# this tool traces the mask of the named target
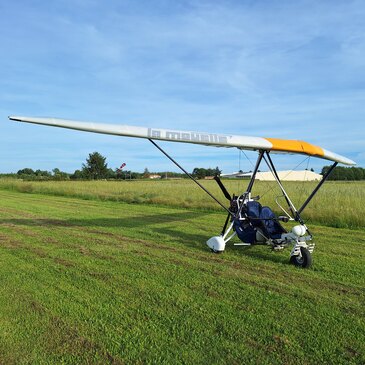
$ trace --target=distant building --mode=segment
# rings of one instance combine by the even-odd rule
[[[149,179],[161,179],[161,175],[155,174],[150,174],[149,177]]]
[[[319,181],[322,179],[322,175],[309,170],[293,171],[287,170],[289,171],[277,171],[280,181]],[[267,172],[257,172],[255,180],[270,181],[276,181],[272,173],[269,171]],[[252,176],[252,172],[248,172],[244,173],[222,174],[221,177],[236,178],[249,178]]]
[[[312,171],[306,170],[296,171],[292,171],[288,170],[290,171],[277,171],[280,180],[283,181],[319,181],[322,179],[322,175],[319,174]],[[256,180],[272,181],[276,180],[271,172],[258,172],[256,175]]]

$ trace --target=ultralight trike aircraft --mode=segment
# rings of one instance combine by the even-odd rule
[[[349,165],[356,165],[354,161],[319,147],[303,141],[217,134],[141,127],[122,125],[115,125],[50,118],[11,116],[11,120],[105,134],[142,138],[147,139],[164,154],[209,195],[228,213],[221,234],[210,238],[207,242],[208,247],[214,252],[219,253],[224,251],[227,242],[237,235],[243,245],[263,244],[271,246],[275,250],[280,250],[291,245],[290,262],[297,266],[305,268],[311,265],[314,246],[312,235],[301,216],[302,212],[329,176],[338,163]],[[258,151],[258,157],[246,191],[237,196],[229,194],[218,176],[214,177],[224,195],[230,202],[229,208],[224,205],[157,144],[155,140],[190,143],[219,147],[233,147],[243,150]],[[276,152],[307,155],[333,161],[333,163],[322,179],[300,208],[296,208],[282,185],[270,155],[271,151]],[[251,195],[256,175],[263,160],[265,161],[273,175],[287,203],[289,212],[280,206],[285,215],[277,217],[270,208],[259,203],[259,198]],[[290,220],[298,223],[288,233],[279,222],[287,222]]]

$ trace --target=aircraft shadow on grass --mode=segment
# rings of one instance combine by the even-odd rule
[[[199,248],[201,242],[205,242],[207,238],[206,234],[194,233],[188,233],[183,231],[179,228],[174,229],[169,227],[176,227],[174,223],[187,221],[211,214],[208,212],[199,213],[187,212],[153,215],[142,215],[132,216],[125,218],[105,218],[79,219],[75,218],[67,219],[45,218],[18,218],[4,219],[0,220],[0,224],[9,224],[19,226],[53,228],[61,227],[66,229],[71,228],[83,227],[98,228],[121,228],[119,234],[123,235],[123,229],[136,229],[136,231],[141,233],[141,239],[151,240],[150,236],[151,232],[156,234],[159,239],[167,240],[162,237],[167,235],[170,240],[188,245],[192,247]],[[147,237],[143,237],[143,227],[148,232]]]
[[[205,243],[208,238],[209,234],[206,229],[200,233],[195,230],[194,234],[183,231],[178,227],[173,226],[175,222],[187,222],[198,217],[210,215],[212,213],[206,212],[201,212],[197,213],[188,211],[176,213],[155,215],[144,215],[132,216],[125,218],[109,218],[75,219],[31,218],[20,218],[2,219],[0,223],[21,226],[55,228],[59,227],[66,228],[88,227],[101,228],[121,228],[120,234],[123,235],[123,228],[134,229],[141,233],[141,240],[151,241],[168,240],[200,251],[210,253]],[[235,254],[244,255],[277,263],[287,263],[287,258],[265,250],[251,250],[252,247],[239,247],[231,246],[230,250],[235,251]],[[149,233],[147,237],[143,237],[143,232],[139,231],[145,227]],[[212,227],[212,233],[217,231],[218,227]],[[151,233],[156,235],[156,239],[150,237]],[[96,236],[99,233],[95,232]]]
[[[0,220],[1,223],[18,225],[48,227],[52,226],[59,227],[93,227],[112,228],[116,227],[135,228],[154,225],[157,224],[168,224],[179,221],[186,221],[192,219],[197,218],[198,214],[189,211],[181,213],[164,214],[154,215],[139,215],[120,218],[81,218],[60,219],[56,218],[18,218],[4,219]],[[199,213],[199,218],[200,217],[210,213]]]

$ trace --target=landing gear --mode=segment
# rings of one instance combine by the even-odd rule
[[[312,264],[312,258],[311,254],[307,248],[301,247],[300,250],[301,254],[299,255],[291,256],[290,260],[290,264],[291,263],[298,267],[307,268],[311,266]]]
[[[207,241],[208,248],[209,247],[213,253],[218,253],[216,254],[222,253],[225,249],[225,241],[223,237],[224,236],[215,236],[211,238]]]

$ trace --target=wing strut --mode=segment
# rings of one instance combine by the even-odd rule
[[[297,213],[299,215],[305,208],[317,192],[322,185],[327,179],[332,172],[335,167],[337,166],[338,162],[335,162],[326,173],[313,191],[300,208]]]
[[[291,201],[283,186],[282,185],[274,165],[272,160],[269,154],[269,151],[266,151],[267,160],[264,156],[265,161],[272,173],[282,191],[287,202],[289,207],[294,215],[294,219],[302,224],[304,223],[300,215],[312,199],[323,184],[327,180],[329,176],[332,172],[335,167],[337,166],[338,162],[335,162],[326,173],[313,191],[300,208],[297,210]]]
[[[233,213],[216,198],[201,184],[189,173],[178,163],[169,155],[158,145],[151,139],[148,140],[158,149],[169,159],[181,170],[193,181],[203,190],[214,200],[225,210],[230,214],[228,215],[233,215]]]
[[[304,224],[304,222],[300,216],[300,212],[296,209],[294,205],[290,199],[283,186],[278,175],[272,160],[269,154],[269,151],[266,151],[267,160],[264,156],[264,159],[266,163],[273,175],[283,194],[292,213],[294,217],[294,219],[302,224]]]

